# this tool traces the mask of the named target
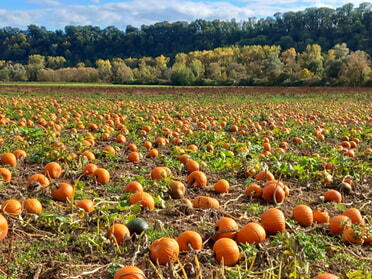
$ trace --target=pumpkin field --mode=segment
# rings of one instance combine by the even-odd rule
[[[262,278],[266,279],[303,278],[372,278],[372,92],[367,88],[193,87],[23,86],[4,86],[0,90],[0,278],[31,278],[35,279],[88,278],[120,279],[167,278]]]

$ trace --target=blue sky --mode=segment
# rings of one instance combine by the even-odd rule
[[[163,21],[185,21],[189,22],[199,19],[212,20],[216,19],[227,20],[236,19],[237,21],[244,20],[250,17],[271,17],[277,12],[297,11],[315,7],[327,7],[335,9],[351,2],[356,8],[361,3],[366,1],[355,1],[323,0],[313,1],[307,0],[303,1],[287,0],[237,0],[233,1],[217,0],[198,1],[192,0],[183,1],[179,0],[4,0],[0,4],[0,28],[8,26],[15,27],[26,30],[28,25],[33,24],[45,27],[49,30],[62,29],[67,25],[90,25],[102,27],[114,26],[122,30],[128,25],[139,27],[143,24],[148,25]]]

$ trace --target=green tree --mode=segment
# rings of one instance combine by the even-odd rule
[[[302,53],[301,54],[300,59],[301,57],[301,65],[303,69],[307,69],[313,73],[316,77],[321,78],[323,73],[323,59],[321,51],[321,46],[317,44],[310,44],[306,46],[306,50]]]
[[[124,60],[120,58],[114,58],[112,61],[112,79],[113,83],[122,84],[132,83],[134,81],[134,77],[133,72],[126,64]]]
[[[106,59],[107,60],[102,59],[98,59],[96,62],[96,64],[100,78],[102,82],[111,82],[112,80],[112,66],[110,60]]]
[[[34,55],[30,55],[28,60],[27,71],[28,79],[31,81],[36,81],[37,79],[37,75],[40,70],[45,68],[46,60],[45,62],[45,57],[41,55],[36,54]]]
[[[49,68],[55,70],[64,67],[67,61],[66,60],[63,56],[48,56],[47,59],[47,68]]]
[[[170,74],[171,82],[175,85],[184,85],[182,86],[192,85],[195,80],[195,77],[191,69],[189,68],[185,65],[181,63],[177,63],[179,64],[174,65],[171,71],[171,76]]]

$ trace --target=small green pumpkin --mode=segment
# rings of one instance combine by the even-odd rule
[[[139,235],[140,234],[144,231],[148,229],[149,227],[148,223],[143,219],[141,218],[136,218],[127,223],[126,225],[128,228],[131,234],[135,233]]]

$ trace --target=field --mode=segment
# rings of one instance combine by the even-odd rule
[[[364,88],[210,87],[160,87],[1,85],[0,90],[0,205],[0,278],[112,278],[121,267],[136,266],[145,274],[123,275],[114,278],[314,278],[319,274],[327,272],[342,278],[372,278],[372,91]],[[201,238],[202,248],[189,249],[192,244],[186,244],[187,250],[178,249],[185,241],[178,237],[186,231],[196,232]],[[81,200],[91,200],[95,208],[90,212],[81,207]],[[160,238],[169,247],[156,249],[155,244]],[[137,182],[137,193],[131,192],[130,182]],[[28,199],[35,199],[30,207],[25,205]],[[124,224],[113,231],[113,224]],[[37,211],[37,201],[42,204],[41,210]],[[253,227],[261,228],[253,235]],[[247,232],[243,230],[247,225],[252,226]],[[193,233],[192,242],[199,240]],[[215,199],[205,202],[205,196]],[[343,220],[335,225],[336,218]],[[38,179],[31,180],[38,173]]]

